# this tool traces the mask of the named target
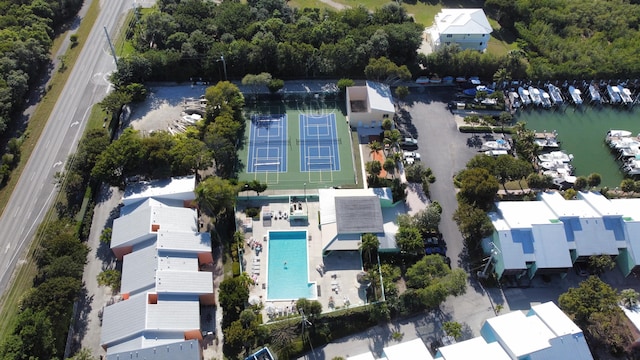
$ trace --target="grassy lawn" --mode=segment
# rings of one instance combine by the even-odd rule
[[[0,192],[0,214],[4,210],[29,157],[30,157],[50,115],[66,82],[99,13],[99,1],[93,1],[77,32],[79,45],[74,48],[69,48],[65,54],[67,70],[63,72],[54,72],[47,88],[47,92],[38,105],[30,119],[24,136],[25,140],[21,147],[20,163],[13,171],[7,184]],[[0,302],[0,341],[4,340],[11,332],[18,312],[18,305],[24,294],[32,288],[33,280],[37,271],[35,264],[31,261],[27,261],[17,267],[10,285]],[[61,46],[66,37],[67,33],[62,33],[54,40],[53,53]],[[37,238],[30,245],[27,259],[30,259],[34,251],[39,246],[39,242]],[[47,213],[45,220],[51,217],[51,213]]]

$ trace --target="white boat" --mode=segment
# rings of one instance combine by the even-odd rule
[[[622,148],[619,149],[621,159],[622,158],[628,158],[632,157],[634,158],[640,155],[640,143],[638,143],[632,145],[628,147]]]
[[[531,104],[531,100],[530,96],[529,91],[523,88],[524,87],[519,87],[518,89],[518,93],[521,99],[522,104],[526,106]]]
[[[621,85],[616,86],[619,90],[620,95],[622,103],[626,105],[632,104],[633,100],[631,96],[631,91],[627,88],[626,88]]]
[[[557,170],[546,170],[541,174],[545,176],[549,176],[552,180],[553,184],[557,186],[562,189],[572,187],[575,182],[577,178],[571,175],[563,170],[555,171]]]
[[[482,144],[482,149],[486,151],[487,150],[504,150],[508,151],[511,150],[511,146],[509,142],[505,140],[501,139],[497,139],[499,140],[483,142],[485,143]]]
[[[556,138],[548,137],[550,138],[544,138],[534,139],[534,143],[539,146],[543,148],[557,148],[560,146],[559,143]]]
[[[613,138],[608,142],[610,147],[613,149],[617,149],[618,150],[631,147],[640,145],[640,141],[636,138],[630,137],[622,137],[618,138]]]
[[[571,173],[573,170],[572,166],[568,163],[556,160],[552,160],[554,161],[539,162],[539,166],[544,170],[549,170],[562,171],[566,172]]]
[[[623,166],[623,170],[626,174],[631,175],[640,175],[640,159],[632,158],[625,162]]]
[[[607,91],[610,98],[610,102],[614,104],[616,104],[621,103],[622,99],[621,100],[620,89],[616,86],[607,85]]]
[[[531,85],[528,89],[528,90],[531,100],[534,105],[540,106],[542,103],[542,99],[540,90],[532,86]]]
[[[542,105],[544,108],[548,108],[552,106],[552,104],[549,93],[543,90],[539,90],[541,91]]]
[[[559,161],[567,163],[573,160],[573,155],[560,150],[561,151],[554,151],[544,154],[539,155],[537,159],[541,162]]]
[[[598,88],[594,84],[590,84],[588,88],[590,97],[592,102],[599,103],[601,103],[602,100],[601,95]]]
[[[582,95],[581,91],[573,86],[569,86],[568,90],[574,104],[577,105],[581,105],[583,102],[582,98],[581,94]]]
[[[485,155],[490,156],[497,157],[503,155],[508,155],[508,151],[506,150],[488,150],[484,152]]]
[[[629,137],[633,134],[632,133],[631,131],[623,130],[619,130],[611,129],[613,130],[609,130],[606,135],[607,138],[618,137]]]
[[[555,105],[561,105],[565,102],[561,94],[560,89],[552,84],[548,84],[547,86],[551,100],[554,104]]]
[[[517,109],[521,107],[521,104],[519,96],[516,92],[509,92],[508,95],[509,100],[512,108],[515,109]]]

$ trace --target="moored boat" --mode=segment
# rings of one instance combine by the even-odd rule
[[[591,102],[596,103],[600,103],[602,102],[602,98],[600,93],[599,90],[596,85],[592,84],[590,84],[588,88],[590,99],[591,97]]]
[[[565,152],[561,150],[557,151],[553,151],[545,154],[541,154],[538,156],[538,160],[542,162],[559,161],[567,163],[573,160],[573,156],[572,154],[568,154]]]
[[[624,163],[622,167],[624,172],[628,175],[640,175],[640,159],[636,158],[631,158]]]
[[[623,87],[622,85],[618,85],[617,88],[619,89],[619,93],[621,98],[621,102],[625,105],[629,105],[633,103],[633,100],[631,96],[631,91],[627,88]]]
[[[521,101],[522,104],[526,106],[531,104],[531,100],[530,95],[528,90],[527,90],[523,87],[519,87],[518,89],[518,93],[520,97]]]
[[[544,108],[548,108],[552,106],[552,104],[549,93],[541,89],[541,93],[542,105]]]
[[[621,100],[620,89],[616,86],[607,85],[607,92],[609,96],[611,104],[617,104],[621,103],[622,99]]]
[[[548,84],[547,86],[551,100],[554,104],[554,105],[559,106],[563,104],[564,100],[562,96],[559,88],[552,84]]]
[[[530,85],[528,89],[529,95],[533,104],[538,106],[542,105],[542,99],[540,90]]]
[[[568,89],[570,95],[573,103],[576,105],[582,105],[583,102],[581,94],[582,94],[580,90],[573,86],[569,86]]]

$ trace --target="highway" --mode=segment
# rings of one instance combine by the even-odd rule
[[[84,131],[92,105],[102,100],[109,90],[108,75],[116,69],[113,57],[110,52],[104,29],[106,27],[111,37],[114,37],[126,11],[133,7],[132,0],[102,0],[100,13],[74,67],[66,84],[61,93],[42,134],[21,176],[0,220],[0,297],[5,292],[18,262],[25,257],[27,249],[34,237],[35,232],[51,205],[57,191],[53,177],[56,172],[64,169],[65,164],[70,154],[75,151],[78,142]]]

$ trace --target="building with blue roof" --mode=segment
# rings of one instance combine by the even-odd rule
[[[640,199],[616,199],[610,200],[596,192],[580,192],[575,200],[566,200],[558,192],[545,192],[538,195],[538,201],[524,202],[496,202],[494,211],[488,214],[496,231],[483,241],[483,248],[490,257],[495,273],[499,279],[505,276],[526,277],[530,279],[537,275],[548,274],[565,274],[576,262],[583,261],[594,255],[607,255],[615,258],[619,268],[626,277],[640,265]]]

